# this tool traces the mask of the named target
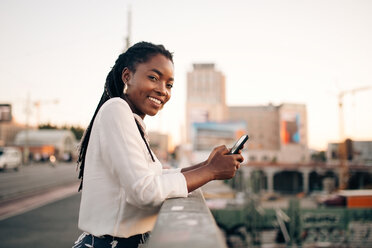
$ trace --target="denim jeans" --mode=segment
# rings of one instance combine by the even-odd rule
[[[138,245],[144,244],[146,240],[149,236],[149,233],[141,234],[132,236],[128,238],[120,238],[107,235],[102,236],[98,237],[92,235],[84,232],[77,240],[72,248],[128,248],[136,248],[140,246]]]

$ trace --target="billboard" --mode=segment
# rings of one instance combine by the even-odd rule
[[[212,122],[192,123],[192,137],[193,149],[196,151],[203,151],[210,150],[217,146],[221,145],[232,146],[237,139],[242,135],[246,133],[247,127],[246,122],[242,121],[236,122]]]
[[[299,144],[300,142],[300,113],[287,112],[282,114],[281,119],[281,132],[280,130],[282,144]]]
[[[10,122],[12,119],[11,109],[11,105],[9,104],[0,104],[0,122]]]
[[[191,108],[189,118],[190,116],[190,121],[191,123],[198,122],[207,122],[209,118],[209,114],[207,110],[197,109],[192,109]]]

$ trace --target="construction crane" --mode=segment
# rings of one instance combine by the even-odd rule
[[[40,123],[40,111],[41,105],[54,104],[58,104],[59,102],[58,98],[53,100],[42,100],[34,101],[33,104],[37,111],[37,124],[39,127]]]
[[[372,86],[364,86],[366,87],[354,88],[356,89],[347,90],[339,92],[338,97],[339,115],[339,132],[340,140],[343,141],[345,137],[344,136],[344,129],[343,104],[343,97],[348,94],[352,94],[353,95],[358,92],[366,90],[372,89]]]
[[[346,164],[347,156],[347,149],[350,149],[351,144],[351,140],[345,140],[344,127],[343,105],[343,99],[345,95],[350,94],[354,95],[354,94],[358,92],[367,90],[372,89],[372,86],[365,86],[363,87],[357,88],[343,91],[339,92],[338,96],[339,116],[339,132],[340,144],[339,148],[340,168],[340,183],[339,188],[342,189],[346,189],[349,176],[349,173],[348,168]]]

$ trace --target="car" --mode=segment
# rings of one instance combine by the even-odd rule
[[[22,163],[22,156],[21,152],[18,148],[8,147],[0,147],[0,168],[1,170],[10,169],[18,170]]]

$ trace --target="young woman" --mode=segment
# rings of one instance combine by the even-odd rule
[[[188,193],[212,180],[232,178],[243,160],[241,154],[229,155],[229,150],[224,146],[220,146],[214,149],[207,160],[197,165],[181,169],[163,169],[161,164],[150,149],[145,126],[143,119],[148,115],[153,116],[157,114],[169,100],[174,82],[172,54],[161,45],[156,45],[146,42],[141,42],[132,46],[124,53],[120,55],[112,69],[108,74],[101,99],[82,140],[79,155],[80,173],[82,194],[79,218],[79,228],[84,232],[75,243],[74,247],[137,247],[153,228],[160,205],[164,200],[174,197],[187,197]]]

